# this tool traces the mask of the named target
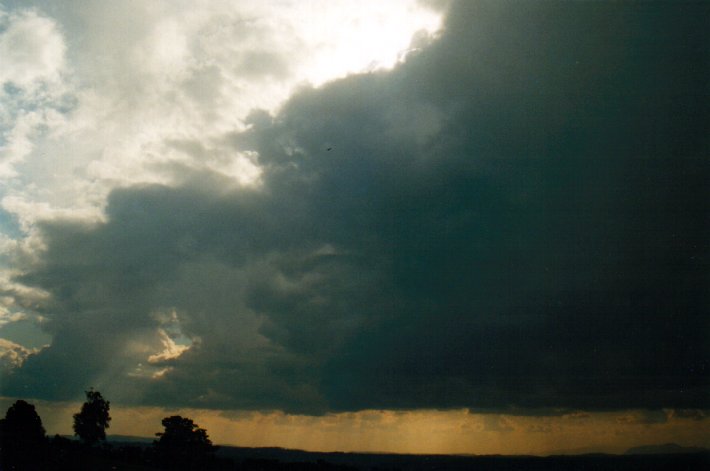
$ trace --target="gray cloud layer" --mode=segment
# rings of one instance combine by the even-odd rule
[[[454,3],[444,35],[391,72],[349,77],[319,89],[301,90],[276,117],[254,111],[249,132],[227,136],[236,150],[257,150],[264,173],[260,189],[236,189],[222,177],[181,169],[185,183],[178,187],[147,186],[115,190],[109,198],[106,223],[89,227],[76,223],[51,223],[42,228],[48,251],[19,281],[49,291],[53,301],[42,308],[53,343],[3,380],[3,394],[71,398],[92,383],[125,402],[228,408],[274,408],[304,412],[374,408],[465,407],[482,409],[710,407],[708,285],[708,138],[709,6],[705,4],[508,2]],[[161,332],[192,347],[181,355],[146,361],[167,346]]]

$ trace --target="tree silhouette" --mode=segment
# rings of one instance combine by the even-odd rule
[[[0,469],[40,469],[42,457],[44,455],[46,442],[45,433],[41,419],[35,410],[35,406],[23,400],[18,400],[7,410],[5,418],[0,421]]]
[[[107,439],[105,431],[109,426],[111,419],[109,413],[110,403],[103,398],[100,392],[96,391],[92,388],[85,392],[87,400],[82,406],[81,411],[73,416],[74,420],[73,428],[75,433],[85,444],[92,445],[96,444],[98,441]]]
[[[212,459],[216,448],[208,437],[206,430],[201,428],[190,419],[179,416],[171,416],[163,419],[162,424],[165,428],[164,432],[155,434],[161,438],[154,442],[155,451],[162,465],[167,469],[202,469],[207,466]]]

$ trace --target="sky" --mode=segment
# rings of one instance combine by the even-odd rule
[[[0,406],[20,397],[35,401],[49,433],[71,433],[71,417],[90,386],[112,401],[112,434],[151,436],[164,416],[179,413],[195,419],[217,443],[324,450],[453,453],[531,453],[613,451],[656,442],[710,447],[710,226],[707,184],[710,176],[710,4],[702,2],[328,1],[22,1],[0,2]]]

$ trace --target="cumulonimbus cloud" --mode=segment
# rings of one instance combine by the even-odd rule
[[[348,77],[317,89],[303,89],[276,114],[253,112],[249,130],[226,136],[235,152],[253,151],[262,173],[257,187],[236,187],[214,172],[175,168],[185,176],[181,185],[129,187],[111,192],[104,222],[92,225],[55,221],[41,228],[47,251],[17,281],[46,290],[53,298],[41,311],[55,340],[3,381],[5,395],[28,391],[49,398],[65,397],[94,381],[112,388],[121,400],[198,407],[269,409],[315,413],[334,410],[470,407],[491,410],[663,408],[698,409],[708,407],[707,216],[708,139],[706,7],[695,3],[678,9],[658,4],[463,2],[453,5],[443,36],[393,70]],[[159,357],[159,375],[131,374]],[[167,334],[181,354],[162,357]]]

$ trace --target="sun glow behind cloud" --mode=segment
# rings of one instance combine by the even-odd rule
[[[113,187],[139,183],[170,183],[175,181],[174,165],[195,169],[221,170],[240,185],[256,181],[259,173],[252,155],[236,155],[218,140],[226,132],[242,129],[245,116],[255,107],[274,111],[298,86],[320,84],[347,74],[389,68],[402,59],[416,32],[432,34],[440,27],[440,14],[422,7],[417,1],[380,2],[314,1],[269,2],[200,2],[193,4],[123,2],[104,9],[101,2],[88,2],[80,11],[47,9],[40,3],[2,16],[7,28],[0,35],[0,49],[13,67],[3,67],[2,82],[18,91],[2,95],[7,115],[0,124],[6,141],[0,163],[7,178],[2,207],[26,221],[48,218],[46,207],[85,214],[88,208],[101,208],[105,195]],[[176,148],[172,143],[196,139],[203,145],[199,153]]]
[[[355,3],[325,2],[312,2],[303,2],[298,13],[298,23],[304,27],[304,38],[316,52],[311,59],[302,65],[302,72],[308,81],[316,85],[353,73],[385,69],[389,69],[402,60],[412,45],[413,35],[418,32],[432,34],[440,28],[441,17],[433,11],[424,9],[417,5],[394,2],[359,2]]]

